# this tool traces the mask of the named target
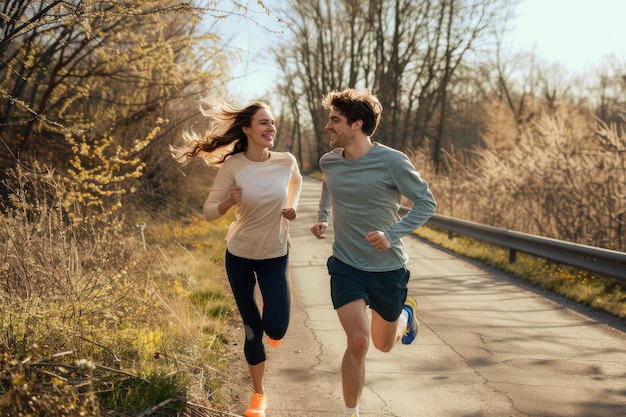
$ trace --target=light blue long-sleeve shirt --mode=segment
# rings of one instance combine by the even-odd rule
[[[363,157],[353,160],[346,159],[343,155],[343,149],[338,148],[322,156],[320,160],[320,167],[324,175],[318,215],[318,221],[328,222],[332,216],[335,240],[333,244],[333,255],[338,259],[358,269],[373,272],[390,271],[404,267],[409,258],[404,249],[401,238],[421,226],[436,212],[436,202],[427,184],[404,153],[375,142],[374,147]],[[379,253],[365,238],[366,233],[377,230],[384,232],[391,243],[391,248]],[[403,195],[413,203],[408,213],[402,219],[398,213]]]

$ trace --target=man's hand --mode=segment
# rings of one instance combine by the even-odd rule
[[[325,239],[326,237],[325,232],[328,226],[328,223],[324,222],[317,222],[310,229],[313,234],[318,239]]]
[[[376,250],[381,252],[386,250],[390,248],[391,244],[384,233],[381,231],[371,231],[366,234],[365,238]]]

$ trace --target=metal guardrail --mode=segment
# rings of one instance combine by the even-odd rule
[[[497,228],[476,223],[436,214],[426,224],[460,234],[465,235],[506,248],[510,250],[509,260],[512,264],[515,260],[516,251],[521,252],[555,262],[571,266],[605,276],[614,277],[626,283],[626,253],[578,244]]]

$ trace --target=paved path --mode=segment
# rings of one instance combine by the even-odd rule
[[[418,337],[411,346],[398,345],[389,353],[384,354],[371,347],[367,359],[366,382],[360,406],[361,417],[387,416],[410,417],[510,417],[524,416],[611,417],[626,416],[626,336],[624,332],[568,308],[566,303],[551,301],[500,273],[483,269],[409,236],[404,240],[411,259],[409,267],[412,273],[408,291],[418,299],[421,326]],[[293,299],[292,321],[284,343],[277,349],[269,349],[266,387],[269,403],[267,417],[343,417],[340,376],[340,366],[345,344],[344,335],[330,302],[328,277],[325,262],[331,251],[332,233],[327,240],[318,241],[308,230],[315,220],[320,183],[307,178],[304,184],[298,219],[292,223],[291,234],[294,246],[290,256]]]

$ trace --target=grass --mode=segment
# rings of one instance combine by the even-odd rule
[[[193,407],[209,410],[222,408],[221,391],[227,367],[225,351],[228,341],[226,325],[234,310],[234,303],[223,272],[224,237],[231,219],[227,216],[216,222],[205,222],[199,213],[188,213],[185,219],[139,215],[132,222],[118,213],[86,213],[80,205],[62,205],[70,199],[72,193],[56,183],[39,196],[35,183],[28,192],[16,193],[19,198],[0,216],[0,325],[0,415],[49,416],[124,416],[128,415],[177,416],[192,415]],[[146,223],[144,243],[136,224]]]
[[[26,416],[114,416],[137,415],[169,416],[180,415],[193,404],[205,410],[221,409],[221,389],[226,370],[225,347],[230,341],[223,331],[234,310],[234,304],[223,275],[224,238],[229,219],[208,223],[194,216],[184,224],[178,221],[151,222],[146,230],[147,251],[136,253],[137,258],[146,258],[142,263],[131,256],[126,262],[127,272],[107,281],[112,288],[106,297],[76,300],[73,294],[57,294],[47,302],[41,297],[6,298],[0,305],[0,375],[0,416],[17,410]],[[135,280],[127,281],[126,276],[134,276]],[[121,238],[116,244],[125,245]]]
[[[456,235],[450,236],[448,232],[440,229],[425,226],[418,229],[415,233],[420,237],[428,241],[465,257],[496,268],[527,282],[534,286],[596,309],[603,311],[620,318],[626,318],[626,289],[618,280],[607,277],[598,276],[578,269],[553,263],[540,258],[521,253],[517,254],[515,263],[509,263],[509,250],[468,237]]]

